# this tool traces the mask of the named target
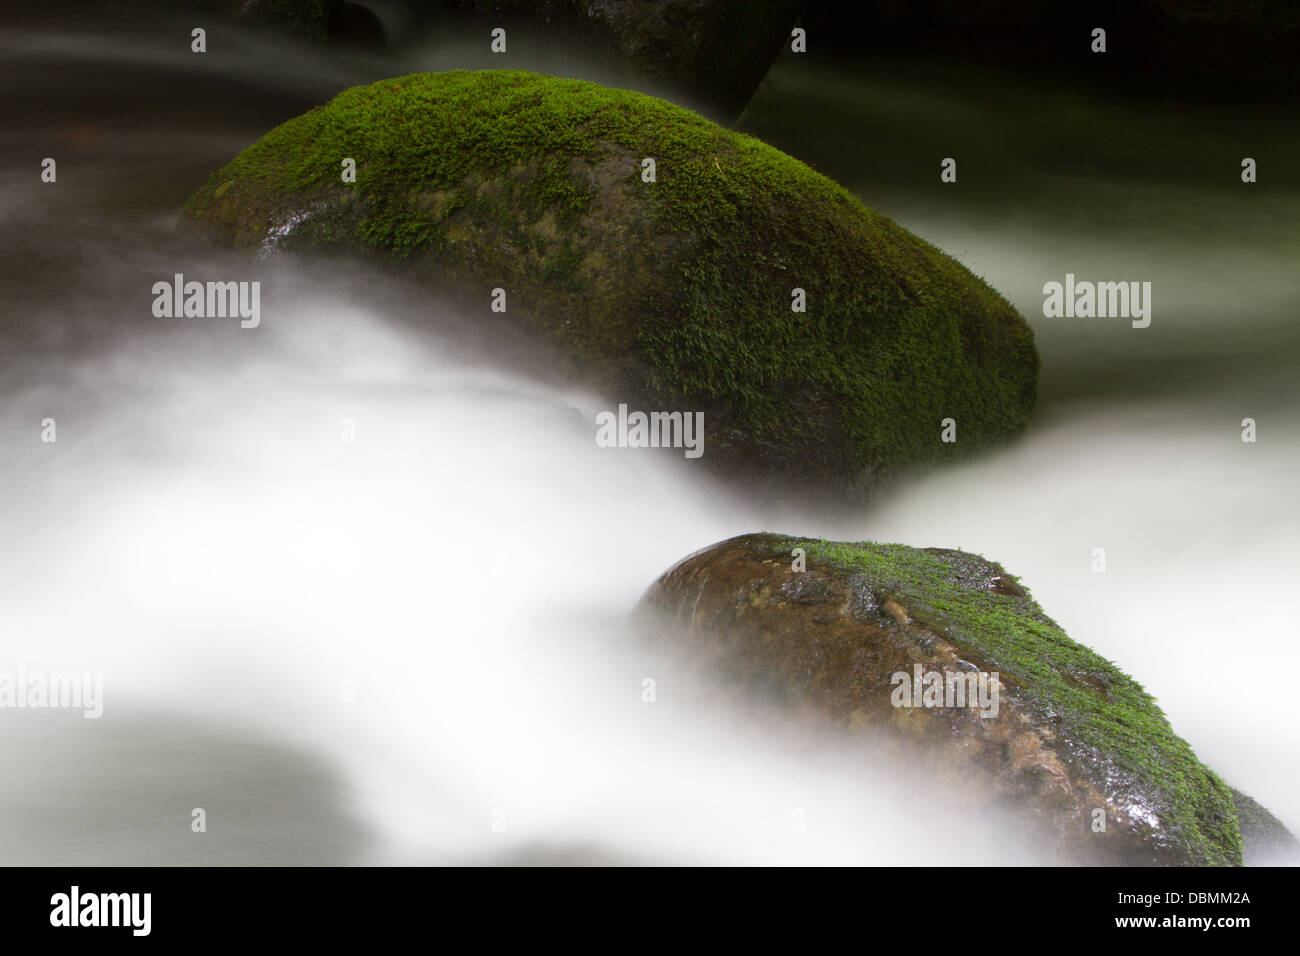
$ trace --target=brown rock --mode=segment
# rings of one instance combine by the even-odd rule
[[[868,737],[885,752],[925,766],[973,803],[1012,809],[1031,834],[1046,841],[1071,861],[1110,864],[1240,864],[1241,845],[1231,793],[1172,731],[1149,695],[1112,665],[1069,639],[1002,568],[971,553],[750,535],[719,543],[682,561],[653,584],[641,601],[641,613],[658,617],[669,632],[692,645],[727,678],[853,735]],[[794,548],[806,549],[807,570],[792,570]],[[1097,809],[1104,810],[1105,831],[1096,832]]]

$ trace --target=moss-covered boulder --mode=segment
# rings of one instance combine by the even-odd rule
[[[1044,613],[1017,579],[995,563],[965,552],[868,543],[849,544],[756,533],[728,540],[689,557],[663,575],[644,596],[640,611],[699,648],[732,679],[915,759],[931,761],[966,794],[985,794],[991,803],[1013,807],[1029,832],[1039,834],[1071,860],[1091,863],[1233,865],[1242,863],[1242,843],[1233,791],[1201,763],[1139,684],[1100,656],[1073,641]],[[1098,809],[1104,812],[1105,831],[1097,829]]]
[[[583,82],[511,71],[454,72],[401,77],[354,89],[268,133],[210,178],[187,203],[181,219],[223,241],[249,250],[290,249],[322,251],[389,262],[441,289],[454,290],[487,315],[493,289],[504,288],[509,318],[550,338],[610,399],[640,410],[705,412],[704,462],[725,470],[796,480],[808,487],[852,487],[909,464],[933,461],[1002,440],[1025,426],[1035,399],[1038,360],[1029,326],[999,294],[948,256],[863,205],[845,189],[759,140],[735,133],[660,99]],[[944,418],[955,419],[957,442],[940,441]],[[356,160],[356,182],[343,182],[343,159]],[[793,311],[798,288],[806,298],[806,312]]]

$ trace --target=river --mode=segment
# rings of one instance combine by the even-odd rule
[[[1014,826],[842,741],[732,699],[663,643],[632,633],[627,616],[647,584],[684,554],[733,534],[762,530],[962,548],[1004,563],[1068,632],[1141,680],[1207,765],[1300,828],[1300,759],[1287,662],[1300,614],[1297,573],[1300,341],[1300,127],[1293,112],[1133,101],[927,63],[844,64],[785,55],[738,124],[844,183],[868,203],[956,257],[1009,298],[1034,327],[1043,361],[1039,406],[1027,435],[1004,449],[901,482],[873,503],[833,512],[756,503],[682,463],[594,446],[594,418],[610,400],[553,378],[546,364],[421,291],[367,269],[275,258],[262,264],[262,326],[152,316],[153,282],[246,275],[248,262],[181,241],[175,214],[210,172],[273,126],[348,86],[409,70],[486,65],[483,55],[427,39],[392,57],[322,52],[212,28],[207,55],[190,53],[185,19],[121,24],[33,17],[3,23],[0,80],[7,112],[1,174],[0,669],[102,671],[104,714],[8,710],[0,721],[0,861],[13,864],[633,862],[1050,863]],[[1043,285],[1065,277],[1152,282],[1152,324],[1043,317]],[[567,73],[574,64],[554,50],[514,64]],[[1260,182],[1240,182],[1241,157],[1258,158]],[[958,182],[940,183],[939,160],[957,158]],[[44,156],[57,158],[57,183],[40,182]],[[1245,417],[1257,420],[1258,441],[1240,440]]]

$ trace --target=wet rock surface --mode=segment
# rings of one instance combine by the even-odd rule
[[[757,533],[725,541],[685,559],[650,586],[638,611],[696,648],[727,681],[872,741],[885,741],[900,757],[931,763],[938,774],[973,801],[1013,808],[1026,828],[1076,862],[1133,865],[1232,865],[1242,863],[1242,832],[1267,832],[1253,822],[1272,815],[1252,813],[1239,830],[1240,801],[1173,731],[1153,699],[1131,677],[1064,634],[1015,578],[994,562],[960,551],[862,543],[850,544]]]

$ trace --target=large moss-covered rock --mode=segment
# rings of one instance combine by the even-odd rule
[[[1003,298],[954,260],[863,205],[846,190],[789,156],[662,100],[587,83],[510,71],[410,75],[351,90],[272,131],[211,177],[186,205],[182,219],[239,248],[325,250],[387,261],[439,288],[457,290],[486,314],[492,289],[506,289],[509,317],[545,334],[612,398],[641,409],[705,412],[705,461],[725,470],[841,487],[863,484],[903,465],[932,461],[1007,438],[1025,426],[1035,399],[1038,360],[1029,326]],[[940,441],[944,418],[956,419],[957,443]],[[340,163],[355,158],[356,183],[342,182]],[[792,311],[794,289],[806,292],[807,312]],[[646,159],[655,160],[655,182],[646,182]]]
[[[911,759],[929,759],[963,791],[1015,809],[1025,826],[1074,860],[1094,863],[1230,865],[1243,862],[1234,792],[1200,762],[1139,684],[1099,655],[1069,639],[1013,577],[995,563],[965,552],[867,543],[847,544],[758,533],[729,540],[691,556],[663,575],[647,592],[640,609],[706,653],[734,680],[889,746]],[[912,684],[918,664],[924,674],[998,674],[998,707],[928,706],[922,698],[901,699],[902,683]],[[1104,810],[1105,831],[1096,829],[1098,808]],[[798,570],[796,549],[802,549],[806,568]]]

